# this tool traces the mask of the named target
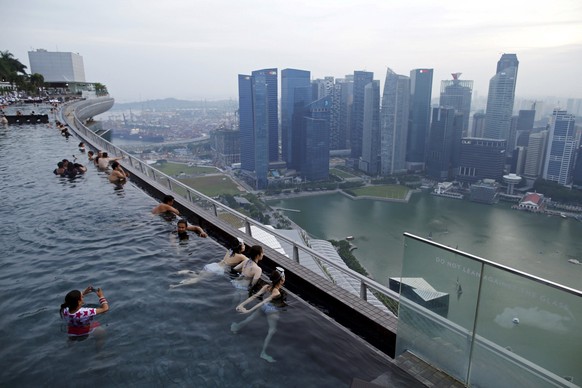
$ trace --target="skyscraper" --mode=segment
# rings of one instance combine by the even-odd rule
[[[406,159],[410,166],[414,168],[415,166],[424,165],[426,154],[426,148],[430,124],[432,83],[433,79],[433,69],[415,69],[410,72],[410,98],[409,109],[410,109]]]
[[[287,167],[297,169],[299,168],[298,153],[297,144],[300,134],[293,128],[301,128],[302,122],[293,124],[294,118],[302,121],[303,117],[304,107],[312,102],[311,91],[310,71],[292,69],[285,69],[281,71],[281,125],[282,147],[282,159],[287,162]],[[294,114],[297,108],[299,115]]]
[[[352,159],[359,159],[362,155],[362,144],[364,120],[365,88],[367,84],[373,81],[373,73],[364,71],[354,71],[353,92],[353,100],[352,109],[350,141],[351,155]]]
[[[473,81],[469,80],[459,80],[461,73],[452,73],[453,80],[445,80],[441,81],[440,99],[439,103],[441,107],[451,107],[463,114],[463,128],[462,128],[464,136],[468,135],[472,93],[473,85]]]
[[[548,131],[545,130],[540,132],[530,134],[529,136],[524,169],[524,175],[528,180],[532,181],[538,178],[542,171],[544,164],[544,160],[547,138]]]
[[[406,145],[408,129],[409,104],[410,94],[410,77],[397,74],[388,67],[382,97],[380,139],[380,174],[384,176],[391,175],[395,173],[406,171]]]
[[[263,189],[268,185],[268,178],[269,161],[278,161],[278,84],[277,69],[265,69],[252,72],[252,76],[244,75],[239,75],[239,117],[241,152],[241,169],[254,174],[256,188]]]
[[[518,68],[519,63],[516,54],[503,54],[500,60],[498,61],[496,74],[490,79],[486,111],[484,137],[488,138],[497,139],[508,140],[509,136],[511,120],[515,96],[515,92]]]
[[[447,180],[453,177],[453,170],[454,164],[458,163],[458,155],[454,155],[455,152],[460,152],[460,144],[463,130],[464,120],[463,114],[452,107],[441,107],[439,108],[433,108],[432,120],[427,153],[427,163],[426,168],[428,176],[432,179],[439,181]]]
[[[300,156],[300,173],[303,178],[310,181],[327,180],[329,177],[329,132],[330,116],[332,101],[331,94],[308,105],[305,109],[304,124],[303,126],[304,130],[301,135]]]
[[[364,114],[364,120],[362,140],[362,154],[359,168],[363,171],[370,175],[377,175],[379,172],[380,148],[380,119],[379,115],[380,105],[380,85],[379,81],[375,80],[365,85]]]
[[[506,141],[493,139],[481,138],[462,138],[461,142],[459,164],[459,172],[457,176],[457,180],[467,183],[474,183],[480,180],[487,179],[494,179],[500,181],[503,175],[505,160]]]
[[[564,110],[554,109],[552,117],[548,137],[546,156],[543,174],[544,179],[556,182],[562,185],[567,185],[571,183],[575,156],[578,146],[575,131],[575,117]]]

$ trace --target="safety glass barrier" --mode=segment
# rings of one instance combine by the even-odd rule
[[[491,386],[575,386],[582,381],[581,355],[582,349],[582,300],[579,296],[540,282],[485,264],[482,274],[482,282],[469,380],[473,386],[484,386],[485,381]],[[497,371],[491,375],[491,370]]]
[[[400,290],[399,317],[396,356],[409,351],[436,367],[472,386],[488,387],[539,386],[573,386],[582,379],[582,370],[579,365],[582,336],[579,323],[582,318],[582,293],[532,276],[406,233],[402,277],[390,279],[390,288]]]

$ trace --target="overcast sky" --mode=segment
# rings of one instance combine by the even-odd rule
[[[76,52],[83,56],[87,81],[104,83],[119,103],[171,97],[194,100],[238,99],[237,74],[248,74],[253,70],[272,67],[310,70],[313,79],[330,75],[340,79],[356,70],[372,71],[383,85],[387,67],[407,76],[412,68],[434,68],[433,97],[438,96],[441,80],[450,78],[451,72],[463,72],[461,79],[475,80],[474,89],[481,96],[487,95],[488,81],[494,74],[501,53],[516,53],[520,62],[516,94],[522,97],[552,96],[582,98],[582,0],[489,0],[478,3],[472,0],[270,0],[131,0],[101,0],[97,1],[41,0],[17,1],[1,0],[0,50],[7,50],[29,67],[28,51],[41,48],[51,51]]]

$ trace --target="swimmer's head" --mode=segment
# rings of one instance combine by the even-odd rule
[[[174,201],[174,197],[170,195],[165,195],[162,200],[163,203],[171,205],[171,201],[172,202]]]
[[[115,162],[112,162],[111,167],[113,169],[117,169],[115,168],[119,167],[119,163],[117,161],[113,161]]]
[[[251,247],[250,253],[249,255],[251,260],[258,261],[261,259],[262,259],[263,254],[263,250],[262,246],[258,245],[255,245]]]
[[[177,223],[177,229],[178,233],[185,232],[186,232],[187,226],[187,221],[184,219],[180,219]]]
[[[237,237],[235,242],[233,244],[232,249],[231,247],[232,254],[238,253],[242,253],[246,249],[243,238]]]
[[[79,308],[79,303],[82,299],[82,293],[78,290],[72,290],[65,296],[65,300],[60,309],[61,316],[63,311],[66,307],[70,310],[75,310],[78,306]]]
[[[276,269],[276,270],[271,273],[270,276],[270,280],[272,284],[272,286],[276,286],[283,283],[285,279],[284,275],[284,271],[283,273]],[[279,268],[281,267],[276,267]]]

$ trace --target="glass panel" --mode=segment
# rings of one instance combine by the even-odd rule
[[[582,342],[582,301],[580,297],[519,275],[486,265],[483,272],[484,273],[476,330],[477,334],[472,357],[470,380],[472,385],[479,386],[567,386],[569,379],[579,384],[582,380],[581,356]]]
[[[466,381],[469,363],[471,335],[475,319],[481,264],[464,256],[458,251],[446,249],[405,235],[405,243],[402,274],[402,279],[390,278],[389,287],[400,294],[399,318],[397,338],[396,356],[408,350],[430,363],[462,381]]]

